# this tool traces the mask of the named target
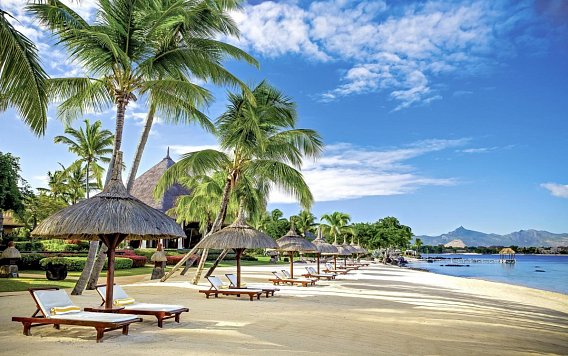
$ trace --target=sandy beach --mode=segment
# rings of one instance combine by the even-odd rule
[[[167,320],[163,329],[158,328],[155,318],[146,316],[143,323],[133,324],[127,337],[118,331],[106,333],[102,343],[96,344],[94,328],[63,326],[58,331],[49,326],[33,328],[31,337],[22,335],[22,324],[10,321],[12,316],[30,316],[35,310],[33,301],[27,292],[0,293],[0,351],[4,355],[40,354],[45,355],[82,354],[193,355],[228,354],[239,355],[263,353],[273,354],[402,355],[465,355],[568,354],[568,296],[561,294],[505,284],[446,276],[388,266],[372,265],[367,268],[338,277],[337,281],[320,281],[316,287],[282,287],[275,297],[252,302],[248,298],[224,297],[208,299],[196,291],[206,285],[194,286],[189,283],[191,276],[176,276],[164,283],[149,281],[149,276],[125,277],[117,280],[132,297],[145,302],[180,304],[190,308],[190,312],[183,314],[180,324]],[[271,271],[288,266],[266,266],[244,267],[243,281],[261,284],[268,279]],[[100,300],[95,291],[86,291],[83,296],[72,296],[73,302],[82,307],[98,305]],[[233,272],[234,268],[218,268],[216,275]],[[296,265],[296,273],[304,271],[303,265]]]

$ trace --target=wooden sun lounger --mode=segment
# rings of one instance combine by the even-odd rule
[[[306,287],[310,285],[315,285],[315,278],[314,280],[308,279],[299,279],[285,278],[281,278],[276,271],[272,272],[275,276],[277,278],[271,279],[268,280],[274,284],[274,285],[287,284],[293,285],[298,284],[296,285],[301,285],[304,287]]]
[[[336,274],[332,273],[326,274],[319,274],[315,271],[310,270],[310,267],[305,267],[308,273],[302,275],[302,276],[310,278],[323,279],[332,280],[336,278]]]
[[[248,295],[251,301],[253,301],[255,296],[257,300],[261,298],[260,297],[263,292],[262,290],[254,289],[231,289],[229,288],[225,289],[221,289],[222,283],[216,276],[210,276],[205,278],[210,282],[211,286],[209,290],[199,290],[200,293],[204,293],[207,299],[208,299],[210,295],[214,295],[217,299],[219,294],[224,295],[235,295],[239,298],[241,294]]]
[[[274,296],[275,291],[279,291],[280,289],[279,288],[262,286],[257,286],[251,285],[250,287],[251,289],[255,289],[262,290],[265,294],[267,298],[271,296]],[[236,276],[233,274],[225,274],[230,283],[229,289],[230,288],[237,288],[236,285]],[[241,285],[242,290],[243,289],[248,289],[248,287],[246,286]]]
[[[326,266],[327,267],[322,270],[326,273],[346,274],[348,274],[346,273],[350,271],[349,270],[343,269],[336,269],[330,268],[330,267],[326,265]]]
[[[55,329],[59,330],[61,325],[72,325],[94,327],[97,333],[96,338],[96,343],[101,342],[105,332],[122,329],[122,335],[128,335],[130,323],[141,322],[143,319],[135,316],[114,317],[114,319],[107,314],[103,314],[86,312],[79,312],[72,314],[65,314],[57,317],[51,316],[49,311],[44,309],[45,307],[36,295],[36,292],[47,291],[55,291],[59,294],[59,288],[55,287],[51,288],[36,288],[28,289],[36,304],[37,309],[31,317],[12,317],[12,321],[21,322],[23,325],[23,334],[30,337],[32,327],[47,325],[53,325]],[[60,296],[66,296],[64,302],[71,301],[65,292]]]
[[[188,308],[177,305],[158,304],[140,303],[137,302],[130,305],[127,305],[121,308],[112,309],[112,313],[145,315],[154,315],[157,319],[158,327],[163,328],[163,320],[174,318],[178,324],[180,321],[180,314],[184,312],[189,312]],[[114,299],[124,299],[129,297],[122,288],[115,283],[113,293]],[[106,284],[96,286],[97,291],[102,300],[101,306],[105,305],[106,288]],[[108,312],[103,308],[84,308],[85,311],[92,312]]]

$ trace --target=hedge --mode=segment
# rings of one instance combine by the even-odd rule
[[[68,271],[82,271],[85,266],[87,258],[85,257],[49,257],[47,258],[43,258],[40,262],[41,267],[44,268],[46,267],[48,263],[56,263],[63,264],[67,265]],[[115,269],[127,269],[132,268],[133,260],[126,258],[115,258]],[[108,268],[107,267],[107,261],[105,261],[104,269]]]
[[[43,245],[41,241],[15,241],[14,244],[17,250],[18,249],[20,252],[25,251],[39,251],[43,250]]]
[[[39,251],[62,252],[73,252],[86,251],[88,248],[88,242],[83,242],[80,244],[69,244],[62,242],[51,240],[47,240],[43,241],[14,241],[15,247],[21,252],[26,251]]]
[[[150,261],[152,254],[156,252],[156,248],[148,248],[144,249],[135,249],[134,251],[137,255],[146,257],[148,261]],[[165,250],[167,256],[175,256],[180,255],[180,253],[176,251],[169,251]]]
[[[127,258],[131,260],[132,260],[133,264],[132,263],[132,268],[143,267],[146,265],[148,259],[144,256],[140,256],[132,254],[126,254],[122,256],[124,257],[122,258]]]
[[[21,258],[18,262],[18,265],[21,270],[37,270],[41,268],[40,264],[40,260],[46,258],[46,255],[37,253],[23,253],[21,254]]]

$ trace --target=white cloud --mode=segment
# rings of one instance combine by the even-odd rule
[[[568,185],[564,185],[555,183],[544,183],[540,186],[548,190],[553,196],[563,198],[568,198]]]
[[[208,149],[220,150],[219,146],[215,144],[211,144],[213,145],[174,145],[168,146],[173,154],[181,155],[186,153],[198,151]]]
[[[456,140],[427,140],[414,143],[404,147],[381,150],[360,147],[345,143],[327,146],[322,158],[315,162],[306,163],[302,170],[304,177],[312,192],[316,201],[332,201],[357,198],[367,196],[394,195],[411,193],[423,186],[447,186],[457,184],[457,178],[435,178],[422,176],[408,161],[423,155],[448,149],[466,144],[468,139]],[[290,203],[296,200],[280,191],[273,191],[270,199],[271,203]]]
[[[440,76],[449,74],[463,76],[479,73],[492,65],[496,56],[515,54],[515,46],[524,46],[528,39],[534,37],[532,28],[536,26],[530,5],[518,3],[496,3],[492,1],[463,1],[459,2],[433,1],[410,3],[392,3],[388,5],[383,1],[319,0],[302,7],[298,1],[265,2],[255,5],[248,5],[234,16],[242,35],[238,44],[267,57],[274,57],[286,54],[298,54],[317,61],[336,61],[348,65],[337,87],[321,94],[321,101],[331,101],[349,95],[379,92],[387,92],[389,97],[397,103],[394,111],[420,104],[427,104],[442,97],[433,87]]]

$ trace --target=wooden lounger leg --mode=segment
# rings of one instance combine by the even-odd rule
[[[27,322],[22,322],[23,326],[23,334],[27,336],[30,336],[31,334],[31,330],[30,332],[31,327],[31,323]]]
[[[96,339],[96,341],[97,343],[102,342],[102,338],[104,335],[104,327],[96,327],[97,334]]]
[[[253,294],[249,294],[250,301],[253,301],[254,299],[254,295]]]
[[[162,313],[158,314],[156,316],[158,320],[158,327],[162,328],[163,326],[163,319],[165,315]]]
[[[129,325],[124,325],[126,326],[123,326],[122,330],[122,334],[124,335],[128,335],[129,331]]]
[[[262,293],[259,293],[256,295],[258,300],[260,300],[260,297]]]
[[[178,313],[176,314],[175,315],[175,320],[178,324],[180,321],[180,314],[182,313]]]

